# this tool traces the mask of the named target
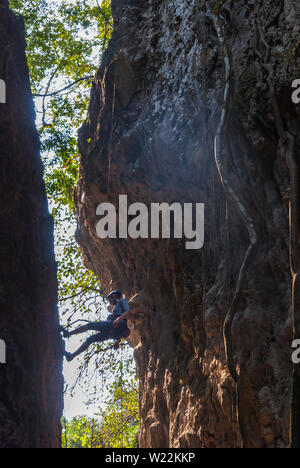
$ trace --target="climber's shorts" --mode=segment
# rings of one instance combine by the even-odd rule
[[[99,331],[99,333],[93,336],[94,342],[100,341],[104,341],[110,339],[115,339],[117,340],[121,338],[129,331],[127,327],[126,320],[121,321],[117,328],[113,328],[113,322],[110,321],[92,322],[89,325],[89,329],[92,330]]]
[[[116,329],[114,327],[111,333],[112,338],[118,340],[121,338],[127,337],[129,333],[130,333],[125,320],[122,320]]]

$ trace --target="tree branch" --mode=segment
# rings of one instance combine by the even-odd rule
[[[69,85],[57,91],[49,93],[41,94],[33,94],[33,97],[50,97],[58,94],[68,89],[85,80],[90,80],[94,78],[92,77],[94,76],[90,75],[79,79],[75,81]]]

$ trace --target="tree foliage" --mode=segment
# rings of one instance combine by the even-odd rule
[[[82,416],[74,417],[70,422],[63,418],[63,448],[120,448],[137,447],[137,437],[139,422],[138,384],[137,379],[132,370],[129,360],[120,360],[114,362],[115,368],[115,377],[110,386],[106,396],[106,401],[99,401],[97,385],[96,380],[94,390],[96,399],[92,398],[90,404],[97,406],[97,410],[92,418]]]
[[[43,159],[46,167],[46,181],[48,194],[54,204],[56,210],[63,206],[73,207],[72,190],[77,180],[79,161],[76,132],[84,120],[88,104],[90,84],[95,72],[95,66],[99,63],[102,52],[110,39],[112,22],[110,8],[110,2],[106,0],[102,2],[101,7],[97,2],[89,0],[70,1],[66,0],[11,0],[11,7],[23,16],[25,23],[27,47],[27,58],[30,71],[32,88],[35,100],[41,139]]]
[[[103,448],[104,444],[101,438],[101,428],[99,423],[93,419],[85,416],[76,416],[71,421],[67,421],[64,417],[62,423],[63,430],[62,434],[62,448]]]
[[[113,382],[110,388],[111,392],[108,398],[106,408],[99,413],[101,423],[102,439],[105,446],[117,448],[128,447],[137,447],[137,436],[139,424],[139,416],[138,389],[136,377],[132,375],[129,379],[130,369],[124,369],[122,361],[120,361],[120,369],[121,375]],[[126,373],[127,378],[123,381],[123,372]]]

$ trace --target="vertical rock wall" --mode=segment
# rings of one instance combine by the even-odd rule
[[[299,107],[291,102],[291,82],[300,77],[299,58],[299,2],[290,0],[219,1],[177,0],[112,0],[114,23],[113,37],[94,81],[88,118],[80,133],[79,143],[82,155],[81,175],[76,194],[78,214],[78,240],[82,248],[86,265],[98,274],[107,289],[116,286],[130,296],[138,293],[139,317],[131,323],[131,342],[134,347],[140,386],[141,422],[140,447],[241,447],[241,425],[245,447],[287,447],[288,437],[291,368],[291,284],[288,248],[288,211],[290,184],[285,145],[280,137],[279,126],[295,137],[295,158],[299,160]],[[96,234],[96,206],[105,200],[117,205],[119,194],[128,194],[128,203],[139,202],[205,202],[205,246],[200,251],[187,251],[182,241],[121,239],[100,241]],[[225,317],[235,292],[239,273],[249,244],[247,227],[236,204],[225,195],[214,157],[214,141],[219,124],[226,82],[224,58],[230,62],[229,97],[221,153],[230,187],[238,194],[240,202],[252,220],[258,238],[257,247],[248,268],[238,308],[231,327],[234,358],[240,382],[240,425],[237,419],[235,386],[226,366],[222,329]],[[226,51],[217,35],[216,20],[226,44]]]
[[[49,214],[42,176],[42,168],[39,151],[39,140],[35,125],[35,117],[26,61],[23,25],[8,8],[7,0],[0,0],[0,78],[6,82],[6,104],[0,103],[0,338],[6,342],[7,364],[0,364],[0,448],[55,448],[60,446],[60,420],[62,412],[62,345],[58,327],[56,267],[53,248],[53,224]]]

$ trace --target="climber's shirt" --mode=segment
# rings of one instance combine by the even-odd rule
[[[121,316],[130,309],[127,301],[124,298],[120,300],[115,307],[112,314],[110,314],[107,318],[108,321],[113,322],[119,317]]]

